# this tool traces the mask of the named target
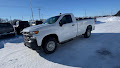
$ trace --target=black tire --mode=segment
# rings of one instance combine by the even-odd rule
[[[15,32],[13,35],[12,33],[12,36],[16,36]]]
[[[13,37],[16,36],[16,33],[12,33],[14,34],[8,34]]]
[[[84,35],[85,38],[89,38],[91,35],[91,29],[89,28],[88,27]]]
[[[20,31],[18,29],[17,34],[18,35],[20,35]]]
[[[20,35],[20,29],[18,28],[16,28],[16,34],[19,35]]]
[[[47,54],[51,54],[51,53],[55,52],[56,48],[57,48],[57,40],[54,37],[47,37],[44,41],[42,47],[44,52]],[[50,45],[49,45],[51,42],[54,43],[55,45],[53,45],[54,48],[50,50],[49,48],[51,48],[49,47]],[[52,45],[52,44],[51,45]]]

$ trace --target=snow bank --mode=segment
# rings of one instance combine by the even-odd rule
[[[120,17],[112,16],[110,17],[103,17],[97,18],[97,21],[106,22],[115,22],[120,21]]]
[[[7,37],[0,39],[0,49],[5,47],[5,44],[8,43],[22,43],[23,41],[23,36],[22,35],[20,36],[11,37],[9,38]]]

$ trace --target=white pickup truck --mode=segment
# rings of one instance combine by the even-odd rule
[[[25,46],[29,47],[30,48],[35,49],[39,47],[40,45],[43,48],[44,52],[48,54],[53,53],[56,49],[58,44],[59,42],[59,44],[71,39],[76,37],[80,35],[84,35],[85,38],[89,38],[91,35],[91,31],[95,29],[95,25],[94,27],[95,22],[94,19],[84,19],[77,21],[73,14],[71,13],[67,13],[65,14],[61,14],[57,16],[52,17],[48,19],[42,24],[34,26],[29,27],[24,29],[22,32],[24,36],[24,42]]]

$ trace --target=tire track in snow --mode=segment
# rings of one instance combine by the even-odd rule
[[[17,51],[7,56],[3,60],[0,60],[0,61],[3,61],[0,63],[0,66],[2,66],[2,68],[4,67],[5,68],[12,65],[12,67],[9,68],[14,68],[14,66],[18,66],[19,65],[18,63],[20,62],[17,62],[22,60],[23,62],[20,63],[24,63],[24,61],[26,62],[27,61],[29,60],[25,58],[28,58],[29,55],[30,55],[30,52],[29,51],[30,51],[30,49],[26,49],[24,48],[24,49]],[[26,60],[23,60],[23,59],[26,59]],[[15,67],[15,68],[18,68],[18,67]],[[25,49],[25,50],[24,50]],[[21,65],[20,65],[21,66]],[[1,68],[1,67],[0,67]]]
[[[27,49],[25,48],[23,49],[21,49],[8,54],[2,57],[0,60],[1,61],[5,59],[8,57],[17,53],[24,50],[25,49]],[[2,60],[1,60],[1,59],[2,59]]]

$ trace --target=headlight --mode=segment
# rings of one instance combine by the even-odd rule
[[[34,31],[29,33],[32,34],[30,35],[37,34],[39,33],[39,31]]]
[[[31,35],[38,34],[40,32],[38,31],[33,31],[31,32],[20,32],[24,35]]]
[[[33,31],[34,34],[38,34],[40,32],[38,31]]]

